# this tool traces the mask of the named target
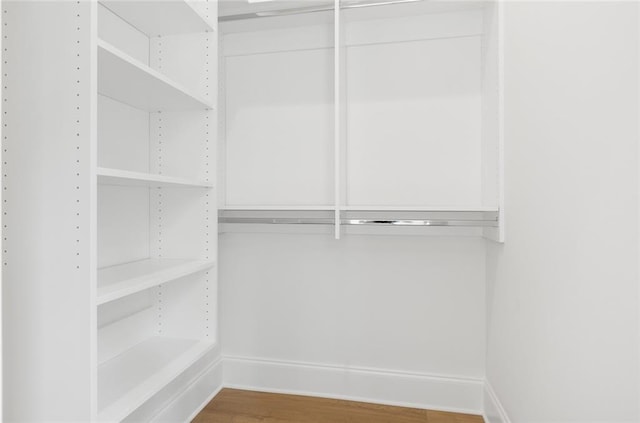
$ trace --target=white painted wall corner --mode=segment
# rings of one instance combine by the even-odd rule
[[[508,416],[498,397],[489,381],[485,381],[483,393],[484,393],[483,416],[485,423],[512,423]]]

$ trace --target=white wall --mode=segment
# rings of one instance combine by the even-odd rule
[[[351,206],[385,205],[402,206],[428,205],[465,206],[481,204],[482,195],[481,184],[481,35],[452,38],[427,39],[348,46],[346,56],[347,123],[346,148],[346,202]],[[420,17],[426,26],[432,23],[426,18]],[[383,24],[376,20],[371,26]],[[482,22],[479,13],[476,22]]]
[[[221,341],[225,358],[225,384],[238,387],[284,391],[480,413],[485,369],[485,244],[481,237],[425,236],[365,236],[348,233],[363,228],[349,228],[345,237],[337,242],[330,234],[258,234],[224,233],[220,238]],[[361,15],[353,10],[345,23],[347,95],[349,99],[344,178],[346,204],[364,206],[478,206],[482,204],[480,127],[483,13],[479,10],[456,10],[445,13],[410,13],[405,10],[395,20],[378,8],[364,8]],[[221,147],[222,207],[332,205],[333,193],[333,166],[332,113],[333,27],[324,25],[294,25],[251,32],[226,32],[223,37]],[[420,2],[406,7],[436,8],[433,2]],[[458,228],[425,228],[450,235]]]
[[[483,204],[482,179],[482,48],[483,12],[477,9],[451,11],[447,13],[419,13],[393,18],[392,9],[372,20],[370,7],[352,11],[343,23],[345,34],[344,68],[346,129],[341,161],[343,165],[341,180],[343,206],[435,206],[476,207]],[[334,76],[333,27],[329,25],[295,26],[224,34],[221,63],[222,120],[221,143],[222,205],[231,208],[266,206],[331,206],[334,200],[333,83]],[[420,8],[431,9],[431,2],[419,2]],[[493,199],[483,205],[496,206]]]
[[[327,235],[281,234],[227,234],[220,236],[220,270],[221,337],[224,356],[338,367],[350,369],[363,368],[389,372],[479,380],[484,377],[485,247],[481,238],[401,236],[369,236],[349,235],[338,241]],[[479,412],[473,403],[455,399],[445,405],[414,386],[410,394],[419,398],[412,403],[448,408],[459,408]],[[398,394],[403,388],[399,385],[388,397],[376,398],[373,394],[365,399],[407,403],[409,399]],[[339,391],[321,393],[335,396],[347,388],[348,380],[331,388]],[[258,387],[277,387],[282,378],[281,374]],[[243,383],[234,379],[232,369],[230,384]]]
[[[638,118],[638,19],[637,4],[609,2],[507,3],[505,11],[506,69],[505,127],[506,241],[504,245],[489,244],[487,261],[488,341],[487,377],[513,423],[577,422],[639,422],[638,404],[638,182],[637,178]]]

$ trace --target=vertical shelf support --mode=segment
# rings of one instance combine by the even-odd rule
[[[496,156],[495,162],[490,170],[485,173],[490,186],[495,185],[495,189],[489,189],[490,195],[483,197],[484,204],[497,205],[499,213],[498,218],[498,226],[494,228],[485,228],[483,232],[485,238],[498,242],[504,242],[504,137],[504,43],[503,12],[504,4],[502,0],[495,0],[486,7],[484,14],[485,36],[483,50],[485,57],[485,67],[483,77],[483,100],[491,102],[490,112],[485,113],[486,106],[483,105],[483,148],[487,154]]]
[[[498,50],[497,54],[498,66],[498,163],[498,206],[499,210],[498,219],[498,242],[505,243],[505,187],[504,180],[505,176],[504,171],[504,155],[505,151],[504,140],[504,94],[505,90],[504,67],[504,0],[496,0],[497,11],[498,41]]]
[[[75,1],[71,2],[3,2],[3,101],[2,110],[3,216],[3,316],[7,323],[3,335],[3,374],[5,385],[2,418],[6,421],[91,421],[95,418],[96,364],[94,297],[96,292],[95,237],[96,184],[91,175],[95,171],[96,67],[95,43],[96,7],[94,2]],[[60,381],[65,381],[65,389],[60,390]]]
[[[334,0],[334,192],[335,214],[335,239],[340,239],[341,235],[341,208],[345,205],[346,191],[345,153],[346,131],[346,57],[345,26],[342,18],[341,7],[341,0]]]

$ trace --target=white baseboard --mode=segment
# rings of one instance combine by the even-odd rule
[[[152,419],[153,423],[174,422],[189,422],[194,419],[199,412],[218,394],[223,387],[223,361],[218,359],[197,376],[188,387],[187,387],[162,410]]]
[[[490,383],[485,380],[484,389],[484,412],[483,416],[486,423],[511,423],[511,422],[504,408],[498,398]]]
[[[311,396],[426,409],[475,414],[482,414],[486,423],[511,423],[490,382],[479,379],[454,377],[363,368],[351,368],[305,363],[227,356],[217,360],[196,376],[190,384],[153,418],[153,423],[190,421],[224,388],[232,388],[266,392]]]
[[[329,366],[307,363],[278,361],[239,357],[224,356],[224,387],[268,392],[303,395],[427,409],[476,414],[483,414],[483,391],[484,383],[482,379],[451,377],[436,375],[410,373],[373,369]]]

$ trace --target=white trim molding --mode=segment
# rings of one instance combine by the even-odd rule
[[[445,411],[475,414],[482,414],[484,381],[481,379],[456,377],[354,367],[344,367],[301,362],[269,360],[234,356],[224,356],[224,387],[266,392],[291,394],[358,401],[382,404]]]
[[[153,417],[152,422],[156,423],[171,422],[189,422],[195,418],[204,408],[223,388],[223,361],[219,358],[192,380],[190,384],[186,387],[161,410],[157,415]]]
[[[498,398],[492,386],[489,381],[485,381],[484,386],[484,411],[483,416],[486,423],[511,423],[511,422],[504,408]]]

